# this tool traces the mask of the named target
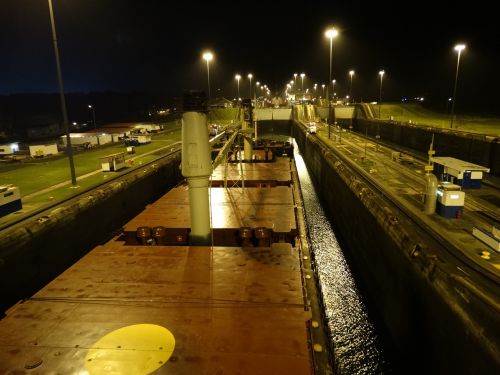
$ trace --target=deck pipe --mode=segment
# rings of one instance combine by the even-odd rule
[[[212,164],[210,154],[210,149],[207,126],[207,99],[204,92],[200,91],[189,91],[184,93],[183,98],[182,137],[182,175],[187,178],[189,192],[191,227],[189,243],[192,245],[210,245],[210,216],[208,183],[209,185],[209,178],[212,172]]]
[[[242,129],[244,130],[248,129],[252,129],[253,117],[253,107],[251,101],[243,101],[243,109],[244,115],[242,121]],[[253,157],[253,146],[251,137],[248,133],[244,132],[244,161],[251,161]]]

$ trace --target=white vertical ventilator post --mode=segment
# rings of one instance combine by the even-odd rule
[[[210,156],[206,111],[206,98],[204,93],[193,91],[184,94],[184,111],[182,121],[182,175],[187,178],[189,190],[191,225],[190,244],[195,245],[210,245],[210,230],[209,192],[208,190],[209,178],[212,172],[212,164]]]
[[[244,115],[242,121],[242,126],[244,138],[244,161],[252,161],[253,155],[252,135],[244,130],[252,129],[253,109],[251,101],[248,105],[244,104]]]

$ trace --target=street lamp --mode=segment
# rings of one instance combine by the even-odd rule
[[[336,81],[334,78],[332,81],[332,88],[333,100],[335,96],[335,87]]]
[[[252,84],[251,84],[253,76],[250,72],[247,76],[248,77],[250,81],[250,85],[249,87],[250,91],[250,95],[249,97],[251,100],[252,94]]]
[[[453,100],[451,99],[453,98],[449,97],[446,102],[446,114],[448,114],[448,107],[449,103]]]
[[[241,75],[236,73],[235,78],[237,81],[237,88],[238,100],[240,99],[240,95],[239,84],[240,83]]]
[[[332,82],[332,50],[333,38],[337,36],[338,35],[338,31],[334,28],[330,28],[325,32],[325,36],[330,39],[329,70],[329,78],[328,82]],[[328,126],[328,137],[330,140],[330,125],[331,121],[330,118],[333,114],[333,121],[335,121],[335,115],[334,113],[332,114],[331,104],[329,92],[329,86],[328,84],[327,91],[327,97],[329,105],[328,120],[327,118]]]
[[[210,92],[210,80],[209,67],[209,63],[213,58],[213,54],[210,52],[205,52],[203,55],[203,59],[206,60],[207,66],[207,71],[208,89],[208,97],[209,99],[211,95]]]
[[[354,69],[349,71],[350,79],[350,85],[349,96],[353,102],[352,95],[352,87],[353,77],[355,73]]]
[[[304,88],[303,85],[305,74],[306,73],[302,73],[300,74],[301,80],[301,90],[303,93]]]
[[[297,76],[299,74],[295,73],[293,74],[294,78],[294,83],[296,86],[296,82]]]
[[[260,85],[260,82],[257,81],[255,84],[256,88],[255,86],[254,93],[254,105],[256,109],[257,107],[257,99],[256,95],[258,94],[258,89]],[[263,87],[260,88],[263,89]]]
[[[323,97],[325,97],[325,84],[322,84],[323,93]]]
[[[458,52],[457,61],[456,72],[455,79],[453,95],[451,111],[451,115],[450,128],[453,128],[454,112],[455,103],[456,99],[456,91],[458,78],[459,66],[461,51],[467,47],[463,44],[458,44],[453,48]]]
[[[92,110],[93,119],[94,129],[96,129],[95,111],[94,107],[92,105],[88,105],[88,108]]]
[[[382,91],[383,77],[386,71],[382,70],[380,72],[379,70],[380,79],[380,83],[379,100],[379,120],[381,116],[381,107],[382,95]]]
[[[64,89],[59,56],[57,39],[52,2],[51,0],[48,0],[49,14],[50,12],[51,27],[54,51],[55,55],[57,72],[60,96],[60,100],[63,117],[63,124],[65,129],[66,135],[66,149],[68,156],[70,167],[72,186],[77,186],[76,176],[73,158],[73,152],[69,130],[69,126],[66,106],[64,93]]]

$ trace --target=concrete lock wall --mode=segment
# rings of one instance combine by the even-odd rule
[[[374,137],[377,133],[378,127],[381,140],[391,142],[406,147],[426,155],[434,133],[434,145],[433,147],[436,151],[436,156],[447,156],[452,157],[490,168],[490,173],[496,176],[500,176],[500,139],[495,137],[485,135],[459,132],[448,129],[443,129],[420,126],[408,124],[373,120],[355,119],[353,122],[354,131],[358,132],[364,135],[367,130],[369,136]]]
[[[492,343],[499,335],[495,308],[486,305],[480,293],[471,292],[466,282],[457,277],[456,269],[445,262],[435,252],[441,245],[416,230],[415,225],[371,189],[344,160],[333,151],[324,147],[316,137],[307,137],[303,129],[294,125],[292,130],[311,175],[320,190],[322,201],[336,228],[336,234],[344,245],[345,254],[370,305],[374,307],[376,315],[381,317],[385,328],[403,366],[410,366],[417,373],[489,373],[499,366]]]
[[[292,115],[292,108],[255,108],[254,111],[254,118],[258,120],[258,121],[263,120],[284,120],[282,121],[290,120]]]
[[[273,118],[273,109],[271,108],[257,108],[259,109],[254,109],[254,119],[258,120],[256,121],[263,120],[272,120]]]
[[[179,168],[180,160],[180,152],[177,153],[135,171],[120,179],[111,182],[63,204],[47,213],[38,216],[11,229],[5,229],[0,238],[0,313],[20,299],[27,298],[97,245],[107,240],[120,230],[123,225],[143,210],[146,205],[156,200],[182,179]]]
[[[352,119],[354,115],[354,111],[355,107],[353,106],[336,106],[335,109],[335,114],[336,118],[341,119]]]
[[[274,109],[273,110],[273,120],[290,120],[292,116],[292,110],[289,108],[276,108]]]
[[[264,135],[269,134],[289,135],[291,132],[292,120],[262,120],[257,122],[257,128],[258,138]]]

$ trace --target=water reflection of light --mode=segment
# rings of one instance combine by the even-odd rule
[[[384,361],[380,344],[373,326],[368,317],[366,308],[362,300],[353,277],[327,217],[320,204],[319,200],[303,159],[298,152],[298,146],[294,143],[296,169],[299,176],[311,246],[316,262],[317,275],[319,282],[327,321],[334,350],[334,357],[337,372],[341,374],[377,374],[385,372],[388,366]]]

